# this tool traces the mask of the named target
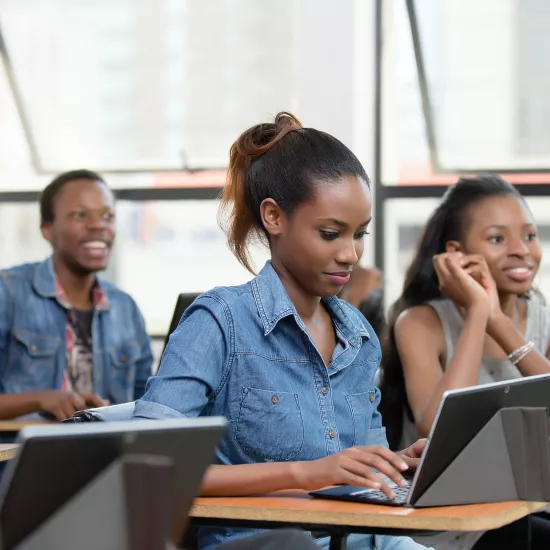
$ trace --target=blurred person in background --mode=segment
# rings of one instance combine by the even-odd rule
[[[125,402],[137,399],[143,394],[146,382],[151,373],[153,357],[143,318],[134,300],[113,284],[99,278],[97,273],[107,268],[115,238],[115,198],[101,176],[88,170],[77,170],[60,174],[42,192],[40,206],[42,235],[51,244],[53,255],[42,262],[25,264],[0,271],[0,419],[13,418],[39,413],[50,419],[61,420],[84,408]]]
[[[383,300],[383,275],[381,271],[376,268],[368,268],[360,266],[356,266],[351,274],[350,280],[344,287],[338,296],[341,299],[346,301],[358,309],[365,317],[369,322],[379,338],[383,343],[386,333],[386,323]]]
[[[444,391],[530,376],[550,373],[550,311],[533,284],[543,256],[536,223],[523,197],[511,184],[495,174],[461,179],[449,189],[427,223],[406,275],[403,292],[391,311],[388,336],[381,365],[383,398],[380,406],[391,447],[395,449],[428,434]],[[416,540],[429,543],[439,549],[457,550],[505,548],[509,530],[480,533],[446,533]],[[532,518],[532,549],[541,549],[550,547],[550,523],[545,516]]]

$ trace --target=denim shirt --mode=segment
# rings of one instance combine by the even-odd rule
[[[242,286],[215,289],[202,295],[188,308],[170,339],[157,375],[149,380],[145,395],[136,404],[134,417],[154,419],[219,415],[228,418],[228,430],[217,451],[217,459],[220,464],[245,464],[262,462],[315,460],[356,445],[387,445],[378,407],[381,394],[374,384],[374,376],[381,358],[379,341],[366,320],[355,308],[335,297],[324,300],[335,326],[338,342],[330,363],[326,365],[269,261],[256,278]],[[242,534],[242,530],[220,528],[201,533],[200,548],[210,547]]]
[[[53,262],[51,258],[41,263],[23,265],[0,271],[0,393],[13,393],[60,389],[67,363],[66,350],[66,335],[67,313],[57,300]],[[144,392],[146,381],[151,374],[153,358],[142,315],[132,298],[110,283],[100,280],[99,284],[109,303],[107,310],[95,310],[92,322],[92,340],[94,391],[113,404],[122,403],[139,398]]]

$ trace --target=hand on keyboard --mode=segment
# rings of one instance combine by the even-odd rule
[[[397,485],[390,479],[384,476],[381,479],[391,488],[394,493],[394,498],[388,498],[388,496],[380,490],[356,488],[359,490],[349,494],[357,501],[368,503],[401,506],[406,504],[408,495],[410,490],[410,485],[414,476],[414,472],[408,472],[403,476],[407,482],[407,487],[401,487]]]
[[[409,487],[403,488],[399,487],[394,490],[395,496],[391,499],[385,494],[382,491],[369,489],[356,491],[350,494],[355,501],[373,504],[378,504],[398,506],[402,506],[406,504],[410,488]]]
[[[327,457],[312,461],[291,463],[292,471],[299,487],[305,490],[311,491],[331,485],[350,485],[364,487],[380,491],[390,498],[394,498],[395,494],[386,482],[382,480],[376,470],[394,482],[396,487],[408,487],[407,483],[401,474],[410,467],[396,454],[383,446],[364,446],[362,447],[353,447]]]

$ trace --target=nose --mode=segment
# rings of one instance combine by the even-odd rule
[[[355,265],[359,260],[361,253],[361,251],[357,248],[361,246],[355,239],[351,239],[344,242],[342,246],[338,251],[336,258],[336,262],[342,265],[351,266]]]
[[[528,255],[529,255],[530,251],[527,242],[523,239],[514,239],[509,241],[508,251],[508,255],[515,256],[523,258]]]
[[[104,214],[102,213],[89,212],[87,216],[86,215],[87,228],[93,230],[102,230],[106,228],[110,225],[110,220],[106,219]]]

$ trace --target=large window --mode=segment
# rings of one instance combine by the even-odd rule
[[[368,12],[359,0],[347,0],[336,3],[329,0],[138,0],[0,0],[0,17],[7,61],[12,69],[9,81],[19,101],[17,105],[37,172],[58,172],[74,166],[88,166],[101,171],[140,171],[226,168],[229,147],[239,133],[254,123],[268,119],[280,110],[292,110],[308,124],[330,131],[351,146],[363,137],[366,120],[356,106],[369,99],[363,82],[371,81],[372,65],[362,36],[368,36]],[[362,26],[356,23],[355,17],[362,17]]]
[[[266,1],[237,0],[218,2],[155,0],[34,1],[2,0],[0,6],[5,40],[35,143],[40,167],[47,171],[59,171],[68,165],[93,165],[99,169],[135,170],[225,167],[228,147],[240,130],[275,110],[295,108],[300,98],[296,61],[299,42],[299,2],[283,0],[267,5]]]
[[[517,183],[546,183],[549,178],[541,173],[549,171],[550,159],[549,149],[550,131],[545,121],[550,111],[549,79],[550,71],[550,36],[546,30],[550,24],[550,3],[545,0],[390,0],[381,2],[384,39],[382,108],[383,178],[384,184],[448,184],[461,172],[497,171],[502,172],[530,172],[529,176],[510,176]]]
[[[433,130],[436,160],[442,169],[462,171],[548,169],[550,155],[544,143],[549,144],[550,131],[543,122],[550,110],[550,96],[543,91],[548,89],[550,62],[550,38],[547,31],[550,21],[550,4],[544,0],[485,0],[481,2],[474,0],[409,0],[409,16],[415,18],[418,29],[417,53],[424,66],[425,86],[423,91],[432,115],[427,121]]]
[[[168,327],[178,292],[201,292],[216,285],[241,284],[251,277],[230,254],[217,223],[217,190],[224,186],[230,144],[251,124],[267,120],[282,109],[295,113],[306,125],[330,132],[352,148],[371,174],[373,165],[374,73],[374,4],[359,0],[71,0],[0,0],[0,201],[0,268],[45,258],[50,251],[39,232],[37,194],[58,172],[78,168],[98,170],[118,193],[118,235],[109,270],[104,274],[132,295],[143,310],[149,332],[162,335]],[[267,257],[265,251],[255,251],[256,265],[259,269]],[[373,255],[371,246],[365,256],[368,264]]]

